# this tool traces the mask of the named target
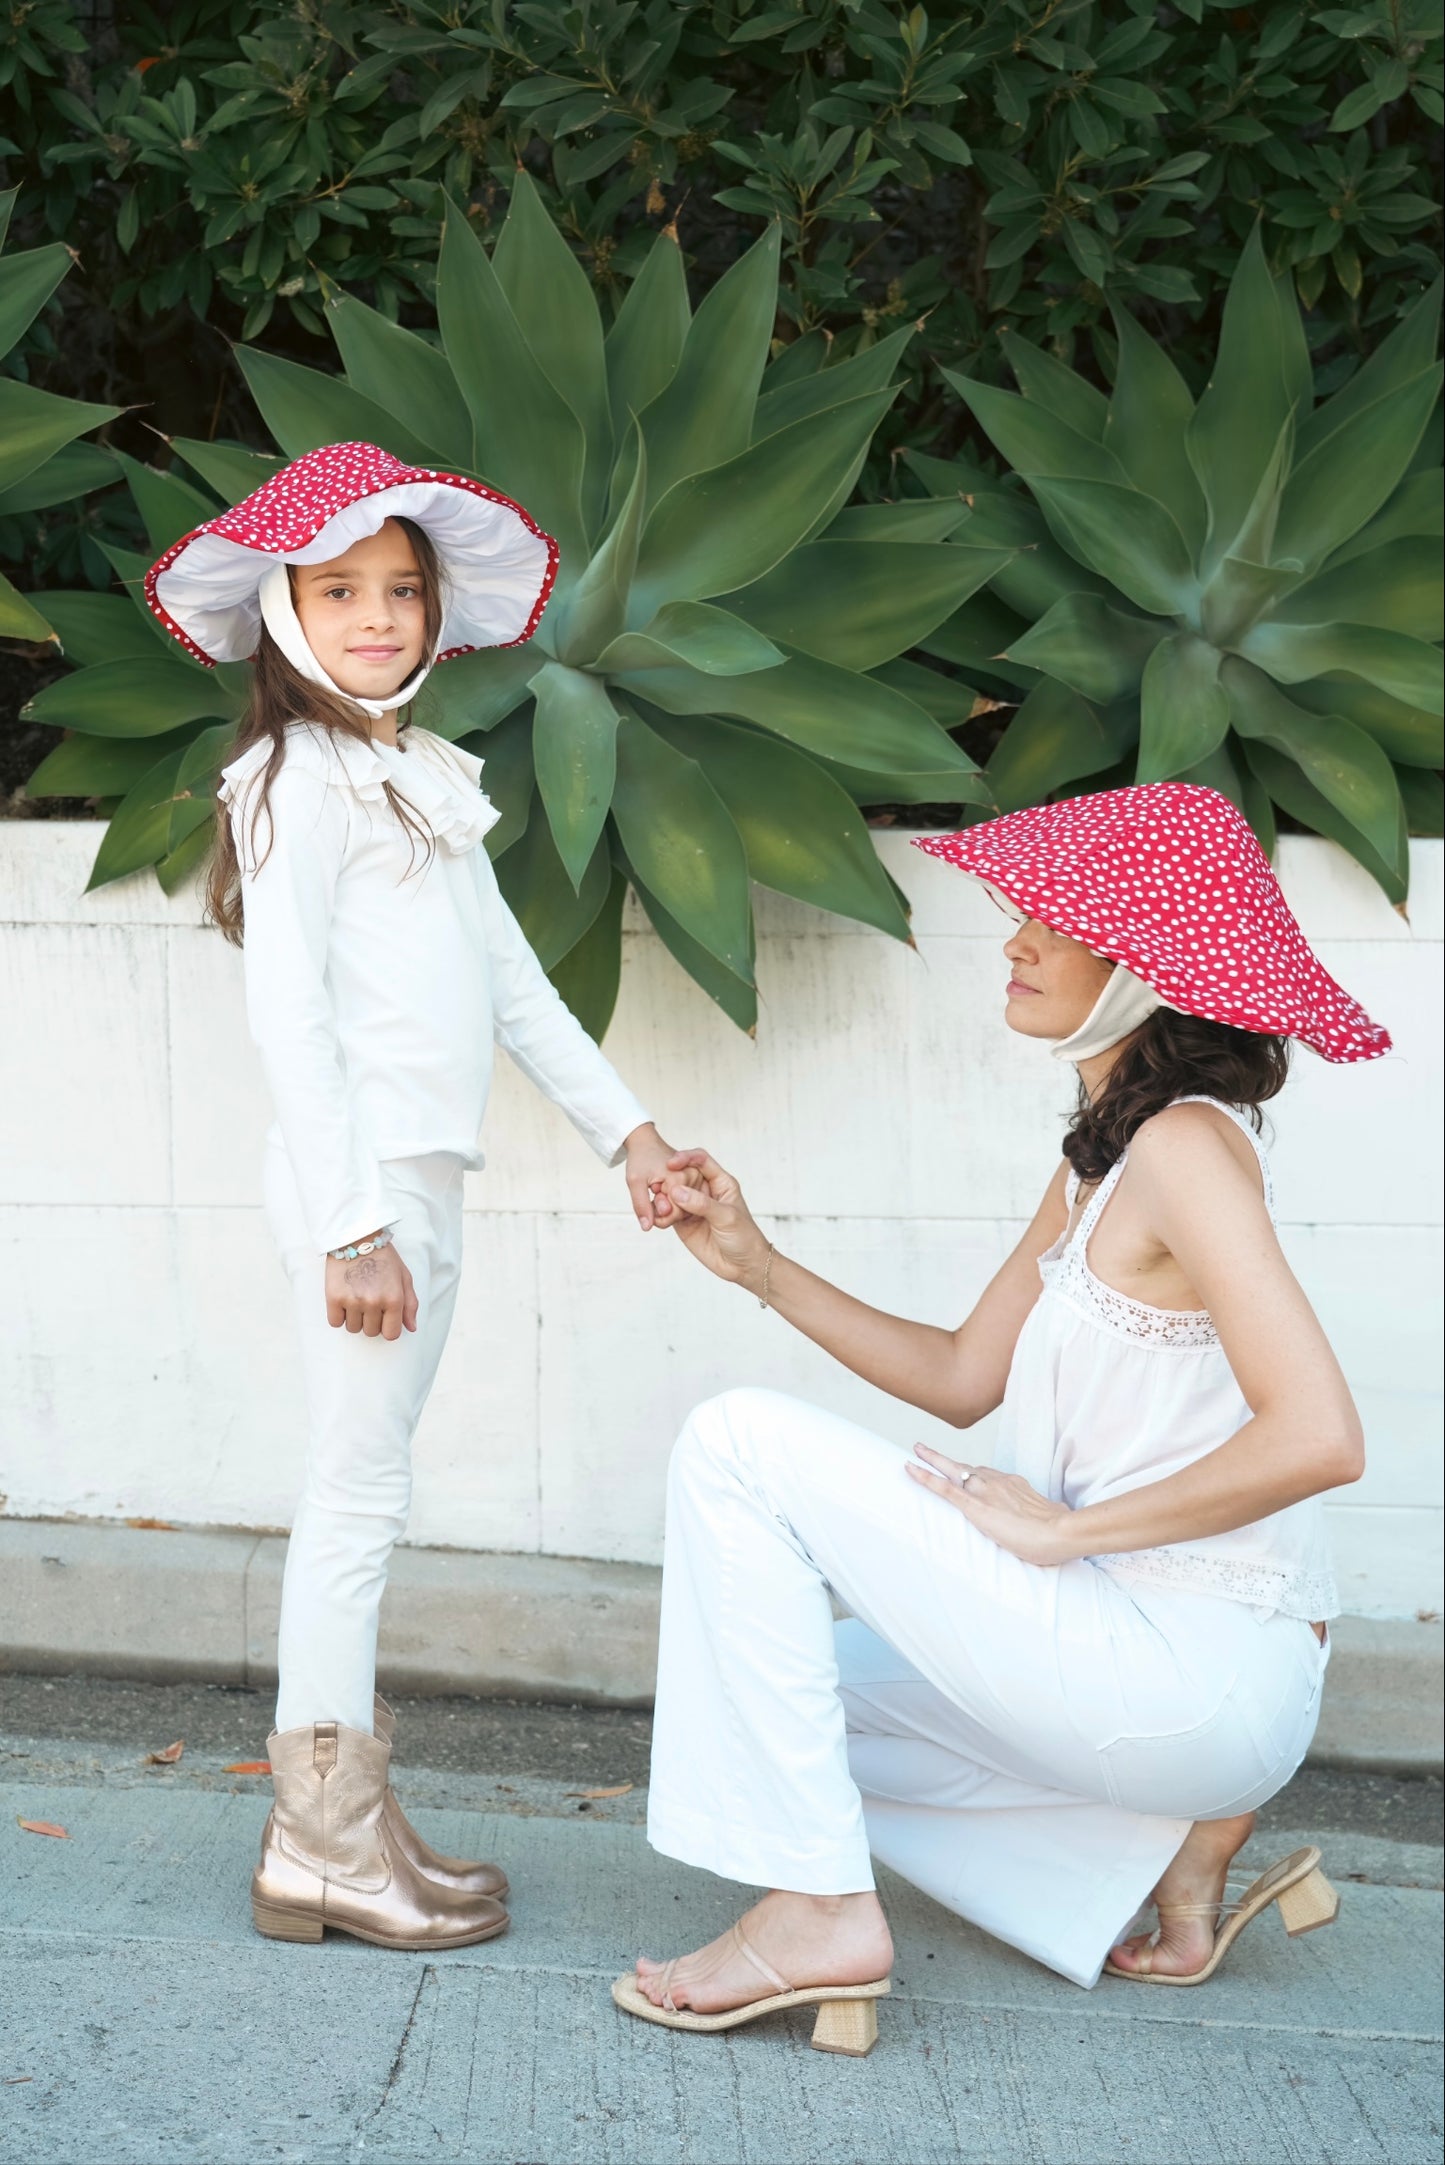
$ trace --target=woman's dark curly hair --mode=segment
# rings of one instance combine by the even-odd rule
[[[1081,1182],[1089,1186],[1103,1179],[1143,1123],[1181,1097],[1208,1095],[1249,1113],[1257,1130],[1262,1124],[1261,1106],[1281,1091],[1289,1071],[1289,1039],[1279,1036],[1253,1032],[1159,1007],[1123,1046],[1098,1097],[1091,1101],[1081,1082],[1079,1106],[1071,1119],[1062,1149]]]

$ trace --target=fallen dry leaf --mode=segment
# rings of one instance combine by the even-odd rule
[[[184,1749],[184,1739],[177,1739],[165,1748],[146,1754],[142,1763],[149,1765],[174,1765],[181,1759]]]
[[[176,1530],[173,1524],[162,1519],[145,1516],[127,1518],[124,1523],[130,1528],[138,1530]]]
[[[608,1787],[596,1787],[578,1791],[564,1792],[565,1797],[589,1800],[599,1800],[613,1798],[629,1793],[635,1785],[630,1782],[626,1782],[619,1785]]]
[[[272,1771],[270,1762],[265,1760],[253,1760],[231,1763],[225,1766],[222,1771],[247,1775],[269,1775]]]
[[[17,1816],[17,1824],[24,1831],[59,1839],[69,1839],[68,1832],[64,1827],[54,1823],[34,1821]]]

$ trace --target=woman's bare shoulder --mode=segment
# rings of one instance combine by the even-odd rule
[[[1144,1121],[1129,1141],[1129,1163],[1143,1182],[1167,1192],[1183,1185],[1196,1189],[1200,1181],[1229,1179],[1232,1172],[1245,1173],[1253,1190],[1264,1192],[1257,1152],[1237,1121],[1214,1103],[1194,1101],[1171,1104]]]

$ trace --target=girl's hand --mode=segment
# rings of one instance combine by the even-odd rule
[[[705,1150],[697,1149],[675,1154],[669,1161],[666,1191],[673,1207],[672,1225],[694,1256],[723,1281],[747,1285],[759,1292],[771,1245],[754,1221],[735,1178],[718,1165]]]
[[[349,1262],[327,1256],[325,1270],[325,1291],[328,1323],[334,1328],[346,1327],[347,1331],[396,1341],[403,1329],[416,1330],[419,1307],[412,1277],[394,1245],[389,1245]]]
[[[1066,1505],[1041,1496],[1023,1477],[1001,1473],[994,1469],[957,1462],[920,1443],[914,1447],[921,1463],[907,1462],[908,1475],[953,1506],[1000,1547],[1031,1564],[1054,1567],[1083,1555],[1074,1525],[1076,1514]]]
[[[671,1148],[661,1137],[654,1124],[649,1122],[634,1130],[625,1140],[625,1177],[632,1203],[640,1228],[645,1231],[671,1222],[672,1210],[665,1186],[667,1171],[673,1155]]]

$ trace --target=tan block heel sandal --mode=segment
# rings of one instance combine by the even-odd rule
[[[877,2039],[877,2001],[890,1992],[890,1978],[849,1986],[792,1987],[761,1959],[743,1934],[740,1925],[734,1926],[732,1935],[738,1950],[773,1990],[769,1995],[736,2008],[708,2015],[672,2006],[670,1980],[675,1964],[669,1963],[662,1972],[663,2005],[657,2006],[641,1991],[635,1974],[618,1977],[611,1988],[614,2002],[627,2013],[661,2026],[699,2033],[723,2032],[796,2006],[817,2005],[818,2011],[810,2043],[815,2049],[855,2057],[867,2056]]]
[[[1317,1847],[1306,1847],[1275,1863],[1253,1882],[1239,1901],[1214,1904],[1155,1904],[1157,1917],[1217,1916],[1220,1922],[1209,1959],[1202,1969],[1187,1975],[1169,1975],[1152,1970],[1153,1947],[1142,1949],[1140,1969],[1125,1969],[1107,1961],[1104,1967],[1108,1975],[1156,1985],[1193,1986],[1210,1979],[1243,1929],[1272,1904],[1277,1904],[1286,1931],[1292,1938],[1333,1923],[1340,1907],[1338,1894],[1320,1868],[1323,1855]]]

